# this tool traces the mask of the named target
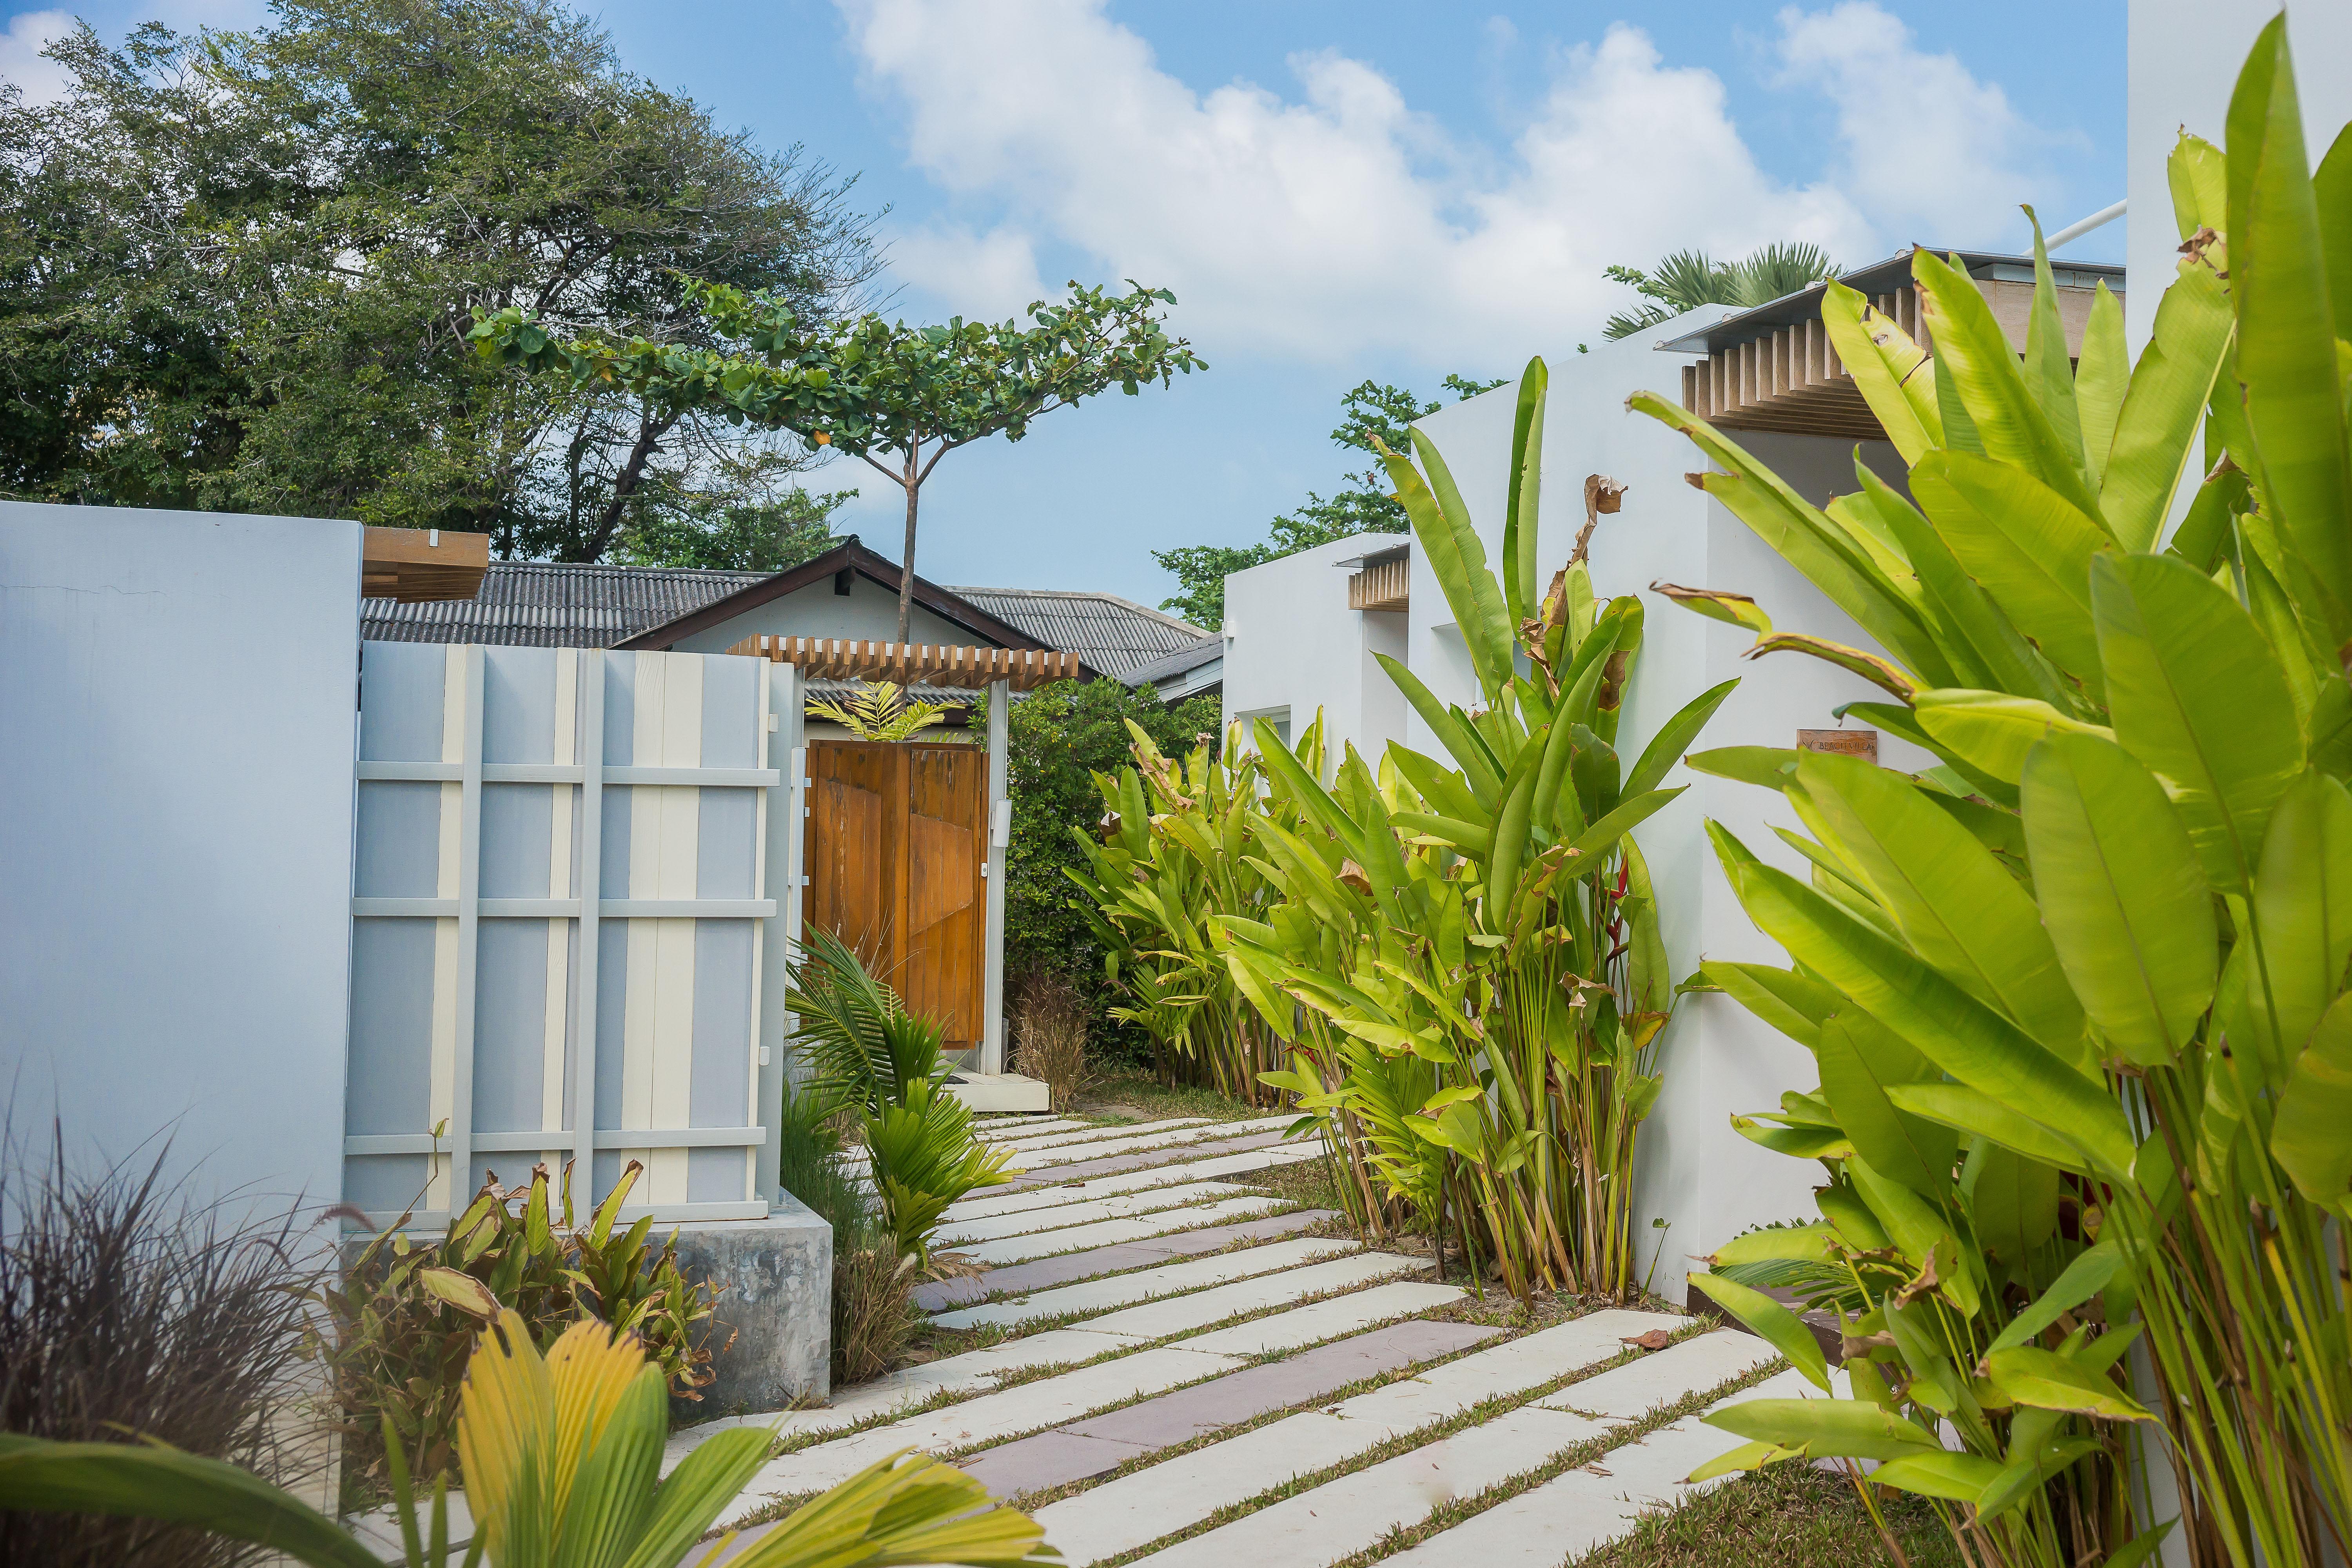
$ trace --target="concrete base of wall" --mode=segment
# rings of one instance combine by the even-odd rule
[[[821,1404],[829,1397],[830,1311],[833,1237],[830,1225],[790,1194],[784,1194],[765,1219],[677,1225],[678,1263],[691,1279],[707,1280],[719,1289],[713,1318],[714,1382],[702,1390],[699,1402],[673,1401],[673,1419],[698,1421],[730,1415],[782,1410],[801,1399]]]
[[[991,1075],[960,1070],[949,1083],[950,1093],[974,1113],[1047,1111],[1051,1109],[1050,1090],[1045,1083],[1014,1072]]]

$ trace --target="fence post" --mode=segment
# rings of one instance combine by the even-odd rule
[[[578,956],[572,970],[572,1005],[574,1019],[572,1173],[583,1212],[594,1207],[594,1144],[600,939],[599,930],[603,834],[602,802],[604,752],[605,654],[604,649],[582,649],[578,682],[582,712],[576,751],[582,766],[577,932]]]
[[[758,1156],[763,1162],[752,1189],[773,1205],[781,1204],[781,1102],[788,1076],[786,1052],[794,1024],[786,1005],[790,954],[799,937],[802,899],[804,792],[801,671],[790,663],[769,664],[766,707],[769,723],[761,766],[780,767],[782,777],[771,789],[766,814],[764,863],[767,883],[758,895],[775,899],[778,912],[761,922],[758,1080],[761,1103],[753,1108],[754,1124],[764,1126],[768,1134]]]
[[[988,686],[988,794],[986,920],[984,951],[983,1037],[980,1068],[983,1074],[1000,1074],[1005,1070],[1004,986],[1005,883],[1010,823],[1008,784],[1010,679],[999,678]]]
[[[457,942],[454,986],[456,1009],[448,1144],[451,1167],[448,1211],[454,1215],[466,1206],[471,1194],[472,1116],[475,1031],[478,1007],[478,904],[482,796],[485,653],[481,646],[467,646],[463,651],[460,744],[460,817],[457,875]]]

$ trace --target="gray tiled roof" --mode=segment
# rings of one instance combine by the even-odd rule
[[[1075,653],[1092,669],[1119,677],[1149,662],[1210,639],[1209,634],[1172,616],[1106,593],[960,586],[950,589],[982,610],[1017,626],[1056,649]]]
[[[772,575],[757,572],[493,561],[475,600],[404,605],[373,597],[362,602],[362,637],[374,640],[551,647],[604,647],[685,615]],[[1213,639],[1175,617],[1111,595],[1084,592],[967,587],[948,590],[1053,648],[1076,654],[1089,668],[1114,676]]]
[[[1222,658],[1223,649],[1223,637],[1199,637],[1193,644],[1118,673],[1118,679],[1132,689],[1149,683],[1168,683],[1172,678],[1181,676],[1212,660]]]
[[[547,647],[603,647],[689,612],[771,575],[761,572],[649,568],[526,562],[492,562],[475,600],[408,604],[370,597],[362,603],[362,637],[373,640]]]

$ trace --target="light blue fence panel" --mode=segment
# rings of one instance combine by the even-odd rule
[[[768,1204],[761,954],[777,906],[767,889],[770,796],[781,775],[769,765],[772,676],[766,662],[728,656],[368,642],[363,647],[345,1198],[382,1226],[408,1210],[419,1226],[439,1224],[490,1174],[517,1185],[535,1163],[573,1166],[574,1201],[584,1207],[610,1191],[628,1160],[646,1166],[623,1212],[669,1220],[762,1217]]]

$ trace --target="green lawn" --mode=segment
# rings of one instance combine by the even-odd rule
[[[1790,1462],[1738,1479],[1642,1521],[1632,1535],[1577,1561],[1574,1568],[1738,1568],[1767,1563],[1778,1568],[1892,1568],[1894,1562],[1848,1479]],[[1877,1494],[1879,1509],[1895,1534],[1909,1568],[1964,1568],[1963,1559],[1926,1501],[1881,1489]]]

